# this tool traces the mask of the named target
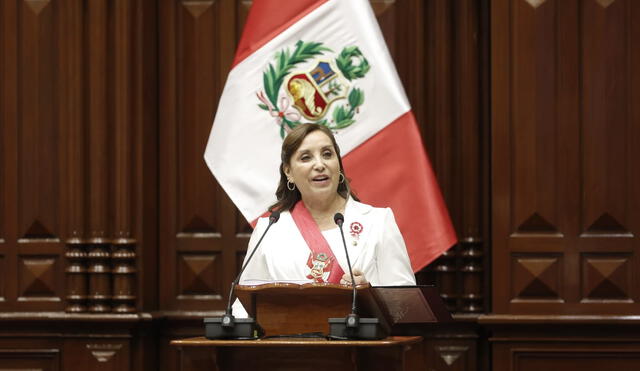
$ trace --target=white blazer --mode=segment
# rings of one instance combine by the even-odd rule
[[[404,241],[395,220],[393,213],[390,208],[376,208],[353,200],[349,198],[345,207],[344,233],[350,260],[353,268],[362,271],[366,279],[374,286],[415,285],[415,277],[412,270]],[[281,281],[301,283],[312,282],[307,276],[311,268],[307,266],[310,250],[289,212],[283,212],[278,222],[271,227],[242,276],[240,284]],[[349,272],[343,245],[337,226],[334,230],[322,231],[344,273]],[[249,256],[268,224],[268,218],[260,218],[251,237],[245,259]],[[352,226],[357,231],[358,223],[362,226],[360,234],[352,233]]]

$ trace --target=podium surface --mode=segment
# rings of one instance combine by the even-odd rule
[[[385,339],[370,341],[346,340],[328,340],[321,338],[280,338],[252,340],[210,340],[203,337],[175,340],[170,343],[179,348],[180,371],[203,370],[217,370],[221,371],[232,370],[307,370],[311,369],[324,370],[395,370],[399,371],[420,369],[423,364],[422,336],[393,336]]]
[[[238,297],[248,312],[262,327],[267,335],[276,335],[315,332],[329,333],[328,317],[345,317],[351,310],[352,287],[327,283],[313,283],[301,284],[276,282],[259,285],[240,285],[236,287]],[[377,317],[390,335],[404,335],[401,330],[394,333],[394,327],[447,322],[452,320],[441,299],[433,287],[428,286],[374,287],[367,284],[357,286],[358,311],[361,317]]]

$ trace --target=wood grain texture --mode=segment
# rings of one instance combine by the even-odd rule
[[[509,2],[497,0],[492,2],[492,137],[493,271],[504,279],[493,279],[493,309],[498,313],[607,313],[630,314],[637,310],[640,292],[628,282],[638,276],[638,212],[630,207],[638,200],[637,176],[629,165],[637,157],[638,123],[632,100],[638,87],[630,82],[639,72],[630,40],[637,36],[638,28],[631,15],[639,13],[638,4],[623,0],[612,2],[605,7],[595,1],[546,1],[535,7],[524,1]]]
[[[167,280],[163,280],[160,300],[163,307],[169,309],[222,309],[224,305],[222,298],[227,292],[227,285],[236,275],[236,250],[243,251],[248,240],[246,221],[242,221],[226,195],[217,184],[202,159],[218,100],[232,60],[237,37],[235,15],[243,5],[232,1],[163,3],[160,7],[160,76],[160,115],[161,119],[160,146],[160,178],[161,268],[166,274]]]

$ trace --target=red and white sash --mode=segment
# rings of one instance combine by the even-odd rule
[[[291,211],[291,215],[297,227],[311,251],[307,264],[310,269],[310,273],[306,277],[316,282],[320,282],[339,283],[344,273],[330,247],[312,216],[302,201],[298,201]]]

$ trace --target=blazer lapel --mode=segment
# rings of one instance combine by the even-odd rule
[[[347,248],[352,265],[356,265],[359,260],[373,230],[372,220],[370,216],[372,207],[353,200],[350,196],[345,207],[345,220],[343,226]]]

